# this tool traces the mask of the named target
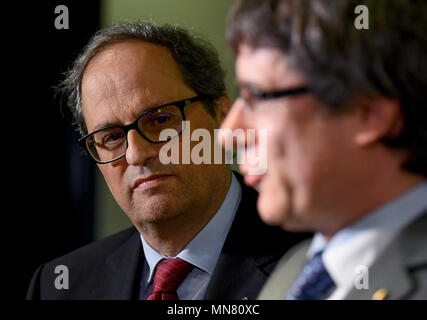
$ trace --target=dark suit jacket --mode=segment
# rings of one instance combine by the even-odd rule
[[[138,299],[139,280],[144,260],[144,255],[138,231],[133,227],[83,247],[39,267],[31,280],[26,299]],[[246,187],[242,182],[242,177],[236,175],[242,187],[242,199],[237,213],[220,255],[215,269],[205,295],[205,299],[255,299],[262,286],[280,258],[289,248],[308,237],[308,234],[298,234],[288,233],[279,228],[265,225],[260,219],[256,210],[257,193],[254,189]],[[55,289],[55,278],[61,275],[54,272],[57,265],[64,265],[68,267],[69,273],[69,289]]]

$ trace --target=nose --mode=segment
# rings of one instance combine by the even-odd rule
[[[158,156],[158,144],[151,143],[145,139],[135,130],[129,130],[127,140],[128,144],[125,157],[128,164],[131,165],[145,165],[148,159],[152,159]]]
[[[236,143],[240,134],[236,131],[237,129],[244,130],[247,128],[247,121],[244,109],[244,103],[241,98],[238,98],[233,104],[231,108],[226,117],[222,123],[221,127],[221,131],[218,137],[218,143],[225,148],[227,148],[226,142],[231,140],[228,139],[233,139],[233,148],[236,147]]]

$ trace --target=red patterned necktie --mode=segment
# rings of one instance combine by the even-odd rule
[[[174,258],[172,259],[165,259],[159,262],[156,269],[153,282],[153,288],[151,293],[147,300],[178,300],[177,289],[181,283],[188,274],[192,269],[193,265],[179,258]]]

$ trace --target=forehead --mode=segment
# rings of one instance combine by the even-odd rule
[[[82,81],[82,95],[95,92],[99,94],[121,95],[133,90],[137,87],[143,87],[152,90],[155,86],[163,87],[162,84],[182,82],[182,78],[177,64],[166,47],[137,40],[130,40],[109,45],[96,55],[89,63],[84,73]]]
[[[139,40],[130,40],[109,45],[93,57],[87,66],[82,79],[82,95],[83,113],[89,130],[101,122],[120,123],[129,122],[147,108],[177,100],[186,98],[195,92],[185,84],[178,66],[167,47],[156,45]]]
[[[283,88],[304,83],[304,77],[291,66],[290,59],[286,56],[279,49],[267,47],[254,48],[245,44],[239,45],[236,61],[236,71],[237,79],[240,85],[254,85],[266,89]]]

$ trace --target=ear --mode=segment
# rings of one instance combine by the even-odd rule
[[[218,122],[219,126],[220,126],[230,110],[232,105],[232,102],[227,92],[224,92],[223,96],[222,96],[216,100],[217,106],[217,111],[216,118]]]
[[[396,100],[383,97],[378,97],[374,98],[370,98],[364,99],[360,110],[360,125],[355,136],[355,143],[362,147],[371,145],[380,141],[385,137],[391,137],[396,136],[403,130],[403,119],[401,114],[400,103]]]

